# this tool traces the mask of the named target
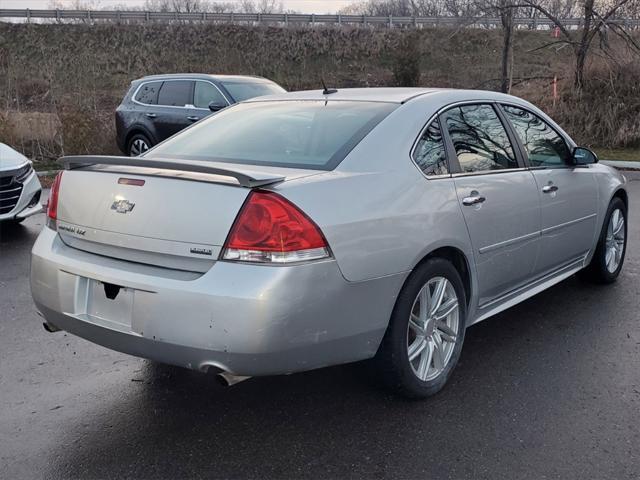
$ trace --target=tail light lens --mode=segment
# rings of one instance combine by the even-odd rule
[[[54,230],[57,229],[56,220],[57,222],[57,213],[59,193],[60,185],[62,177],[63,172],[61,170],[56,176],[52,184],[51,188],[48,202],[47,207],[47,225]]]
[[[252,191],[237,217],[227,239],[222,255],[223,260],[264,263],[291,263],[326,258],[330,256],[328,245],[318,226],[305,214],[288,200],[273,192]]]

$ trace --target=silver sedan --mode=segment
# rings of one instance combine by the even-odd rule
[[[512,96],[480,91],[381,88],[298,92],[254,99],[228,108],[164,142],[138,158],[82,156],[62,158],[66,169],[57,177],[50,196],[47,224],[33,248],[31,273],[32,295],[49,331],[64,330],[114,350],[203,371],[219,372],[230,384],[250,376],[282,374],[369,359],[384,383],[407,396],[422,397],[438,392],[449,379],[460,356],[466,328],[557,284],[574,273],[603,284],[615,281],[624,263],[628,202],[623,175],[599,163],[591,150],[579,148],[553,120],[530,103]]]

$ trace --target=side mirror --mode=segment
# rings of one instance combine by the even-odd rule
[[[226,107],[227,105],[219,103],[215,101],[213,101],[208,104],[208,107],[211,112],[216,112]]]
[[[586,165],[593,164],[598,162],[598,158],[596,154],[592,151],[586,148],[581,147],[574,148],[572,157],[575,165]]]

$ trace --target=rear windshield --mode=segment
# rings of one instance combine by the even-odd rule
[[[248,82],[224,80],[220,82],[232,96],[236,102],[241,102],[248,99],[261,96],[283,93],[285,90],[277,84],[268,82]]]
[[[396,104],[378,102],[324,101],[275,101],[239,104],[225,109],[166,141],[149,151],[145,156],[151,158],[189,159],[248,164],[329,170],[335,168],[354,147],[385,117],[396,108]]]

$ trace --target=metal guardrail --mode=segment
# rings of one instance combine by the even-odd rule
[[[501,19],[492,17],[455,17],[451,16],[439,17],[343,15],[277,13],[275,14],[184,12],[157,12],[132,10],[120,11],[96,10],[43,10],[21,9],[0,9],[0,18],[27,19],[46,19],[62,22],[68,20],[79,20],[89,22],[110,20],[118,22],[129,21],[189,21],[231,23],[247,23],[288,24],[335,24],[399,26],[450,26],[471,25],[492,27],[501,26]],[[555,25],[547,18],[522,18],[514,18],[515,25],[531,28],[549,28]],[[640,19],[628,19],[620,18],[607,21],[626,27],[635,28],[640,27]],[[582,21],[579,17],[563,19],[563,24],[568,27],[579,27]]]

